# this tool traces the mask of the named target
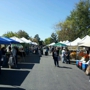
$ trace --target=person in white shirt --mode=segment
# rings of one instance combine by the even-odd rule
[[[65,48],[63,48],[62,51],[62,62],[65,63]]]
[[[17,65],[16,61],[17,63],[16,58],[16,56],[17,52],[15,47],[12,47],[12,57],[13,55],[15,65],[17,66],[16,63]]]

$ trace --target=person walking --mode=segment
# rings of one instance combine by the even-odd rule
[[[12,55],[14,59],[15,66],[17,67],[17,51],[15,46],[13,47],[12,48]]]
[[[62,51],[62,63],[65,63],[66,59],[65,61],[66,58],[65,57],[65,48],[63,48]]]
[[[69,63],[70,65],[70,53],[68,49],[66,49],[65,55],[66,59],[66,63]]]
[[[57,51],[58,50],[54,49],[53,54],[52,54],[55,66],[59,67],[58,56]]]

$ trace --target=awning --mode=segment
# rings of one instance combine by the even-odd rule
[[[10,42],[11,43],[15,44],[19,44],[19,42],[12,39],[5,37],[1,37],[4,39]]]
[[[52,46],[63,47],[68,45],[64,44],[63,44],[59,42],[55,44]]]
[[[8,41],[4,39],[1,37],[0,38],[0,44],[10,44],[10,41]]]

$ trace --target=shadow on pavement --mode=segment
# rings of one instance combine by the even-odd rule
[[[21,63],[20,65],[19,63],[17,69],[32,69],[34,66],[34,64],[25,63]]]
[[[76,63],[69,63],[72,65],[76,65]]]
[[[29,73],[31,71],[22,71],[18,70],[20,71],[14,70],[10,70],[12,69],[8,70],[2,70],[0,77],[0,84],[7,85],[13,85],[20,86],[25,79]],[[1,90],[1,89],[0,88],[0,90]]]
[[[71,67],[61,66],[58,67],[61,68],[72,69]]]
[[[32,69],[35,63],[40,63],[40,58],[39,55],[36,55],[36,54],[32,54],[20,59],[20,61],[18,61],[19,63],[18,65],[20,70],[20,68],[25,68],[25,69]],[[8,67],[8,64],[6,66],[4,66],[4,68],[10,68]],[[14,66],[13,68],[15,68],[16,69]],[[22,64],[22,63],[24,63]],[[2,67],[3,68],[3,67]],[[18,68],[17,69],[18,69]]]
[[[32,55],[26,56],[24,61],[20,61],[23,62],[28,63],[26,62],[31,63],[35,63],[33,64],[37,63],[40,63],[40,59],[39,55],[34,54],[30,54]]]
[[[0,90],[26,90],[22,88],[17,88],[5,87],[0,87]]]

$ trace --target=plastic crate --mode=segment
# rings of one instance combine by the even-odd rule
[[[83,63],[82,64],[82,70],[84,70],[85,71],[88,65],[89,64]]]
[[[76,66],[79,66],[79,60],[76,60]]]
[[[79,61],[79,68],[82,69],[82,62]]]

